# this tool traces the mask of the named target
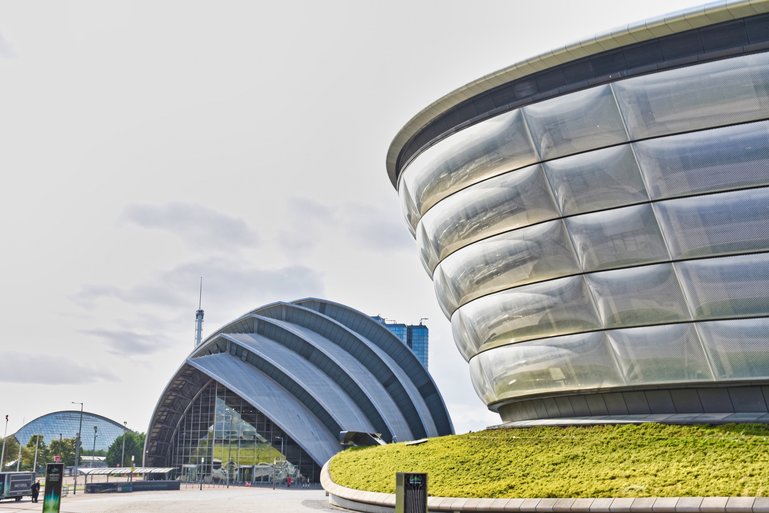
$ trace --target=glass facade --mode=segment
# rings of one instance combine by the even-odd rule
[[[405,345],[410,348],[422,365],[426,368],[428,367],[429,331],[427,326],[421,324],[417,325],[407,325],[403,323],[389,322],[385,319],[379,316],[373,316],[372,319],[384,326],[400,340]]]
[[[428,367],[429,331],[426,325],[412,325],[408,327],[408,339],[407,344],[414,353],[425,368]]]
[[[181,417],[172,439],[170,465],[182,469],[180,479],[189,481],[238,482],[262,482],[281,481],[290,476],[295,480],[304,478],[317,483],[320,469],[312,459],[293,439],[280,429],[266,416],[240,397],[219,383],[211,382],[203,388]]]
[[[52,440],[67,439],[76,439],[80,425],[81,413],[77,411],[63,411],[51,413],[40,417],[22,426],[14,436],[22,445],[26,445],[34,435],[42,435],[45,444],[50,444]],[[96,451],[106,451],[113,442],[128,430],[122,425],[104,417],[83,411],[82,418],[82,448],[88,450],[92,450],[95,442]],[[96,436],[94,441],[94,432]]]
[[[769,349],[769,52],[758,52],[618,80],[523,106],[452,133],[416,156],[400,171],[398,186],[403,213],[419,244],[421,261],[433,279],[438,302],[451,323],[456,345],[470,364],[471,376],[478,394],[490,405],[543,393],[566,394],[591,390],[744,380],[769,380],[769,369],[763,356]]]

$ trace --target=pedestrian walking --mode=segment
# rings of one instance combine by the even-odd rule
[[[32,484],[31,487],[32,502],[37,503],[40,489],[40,483],[38,479],[37,481]]]

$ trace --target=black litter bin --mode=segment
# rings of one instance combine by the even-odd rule
[[[395,513],[427,513],[427,474],[423,473],[408,473],[400,472],[396,474],[396,500]]]

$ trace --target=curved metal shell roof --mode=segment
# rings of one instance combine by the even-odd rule
[[[397,187],[401,153],[410,141],[441,115],[464,102],[517,79],[614,49],[696,29],[769,12],[769,0],[722,0],[619,27],[611,31],[590,37],[531,58],[480,78],[449,93],[437,100],[414,116],[396,135],[387,152],[386,163],[388,175],[393,185]]]
[[[147,435],[148,464],[163,463],[175,430],[185,410],[204,386],[212,380],[221,383],[267,416],[320,465],[340,449],[338,434],[343,430],[381,433],[386,440],[396,437],[405,440],[450,434],[453,428],[444,403],[431,377],[410,350],[395,336],[368,316],[346,306],[319,299],[310,298],[287,303],[273,303],[252,311],[225,326],[209,337],[189,356],[164,391],[156,407]]]

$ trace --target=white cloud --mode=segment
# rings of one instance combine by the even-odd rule
[[[284,227],[278,235],[278,242],[288,251],[306,250],[322,244],[337,244],[341,242],[346,247],[355,247],[356,249],[381,253],[388,253],[402,251],[415,251],[415,242],[399,217],[384,207],[352,203],[343,203],[336,205],[325,205],[312,198],[292,198],[288,203],[289,212]]]
[[[101,340],[106,344],[108,351],[114,354],[123,356],[142,355],[154,353],[162,349],[164,344],[164,337],[157,334],[138,333],[130,330],[100,329],[88,329],[81,332]]]
[[[0,362],[2,362],[2,372],[0,372],[0,382],[24,384],[44,384],[57,385],[88,384],[103,381],[116,381],[117,379],[113,374],[95,366],[87,366],[70,359],[36,353],[26,353],[6,352],[0,354]]]
[[[124,221],[144,228],[167,231],[180,238],[191,247],[208,251],[216,250],[231,252],[240,248],[256,247],[260,239],[245,221],[210,209],[204,206],[189,203],[173,202],[164,205],[134,204],[128,205],[124,210],[122,217]]]
[[[275,300],[291,300],[309,296],[322,296],[324,289],[322,274],[308,267],[297,265],[274,268],[259,268],[246,261],[233,258],[208,258],[182,264],[165,271],[155,273],[150,280],[131,287],[123,288],[107,285],[88,285],[83,287],[69,299],[85,309],[95,308],[100,301],[115,300],[128,304],[133,309],[150,308],[155,315],[163,313],[175,317],[179,312],[191,309],[197,302],[197,286],[200,277],[204,276],[204,305],[212,305],[219,311],[250,309]]]
[[[0,34],[0,58],[13,59],[16,57],[15,51],[10,43],[4,38],[2,34]]]
[[[37,384],[34,402],[25,394],[4,395],[3,408],[20,420],[63,408],[72,400],[85,401],[92,410],[145,429],[157,397],[192,346],[199,276],[205,276],[203,303],[209,332],[251,309],[273,301],[316,295],[408,322],[431,317],[431,369],[458,426],[485,424],[485,407],[472,390],[466,364],[457,353],[399,209],[397,196],[386,176],[384,159],[390,141],[406,121],[445,93],[483,75],[589,34],[696,3],[702,0],[624,2],[620,10],[609,0],[469,3],[436,0],[378,3],[343,0],[260,3],[175,0],[153,3],[43,0],[36,2],[0,2],[0,142],[0,167],[4,178],[0,215],[3,248],[0,276],[4,350],[34,334],[22,356],[4,352],[0,360],[17,378],[71,385],[59,393]],[[164,351],[122,358],[112,352],[136,339],[147,334],[133,350],[150,350],[149,341],[164,340]],[[131,401],[113,400],[126,392],[125,383],[109,381],[109,372],[131,381]]]

